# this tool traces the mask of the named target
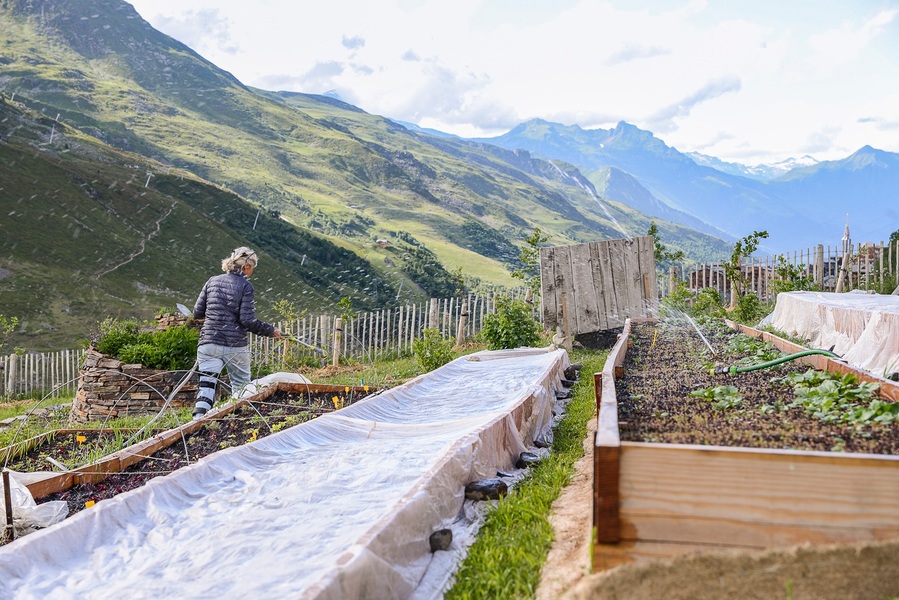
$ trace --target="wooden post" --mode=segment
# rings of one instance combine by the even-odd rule
[[[4,498],[6,522],[5,529],[7,542],[12,542],[15,538],[15,534],[13,520],[13,511],[10,482],[10,475],[9,470],[4,468],[2,472],[2,479],[4,491]]]
[[[336,367],[339,365],[339,360],[342,334],[343,318],[337,317],[335,321],[333,336],[332,365]]]
[[[6,389],[7,396],[11,398],[15,396],[16,392],[17,383],[18,355],[14,353],[10,354],[7,362]]]
[[[814,269],[814,281],[819,290],[824,290],[824,248],[823,244],[818,244],[816,250]]]
[[[668,287],[668,294],[671,295],[674,291],[676,287],[677,279],[677,267],[673,266],[669,268]]]
[[[462,345],[465,339],[466,323],[468,315],[469,305],[467,299],[462,303],[458,326],[457,329],[455,345],[460,346]]]
[[[435,298],[431,298],[430,301],[428,323],[428,328],[433,329],[437,329],[439,324],[438,319],[438,312],[439,300]]]
[[[564,337],[563,347],[570,352],[572,349],[571,330],[568,319],[567,295],[564,290],[560,292],[561,316],[561,332]]]

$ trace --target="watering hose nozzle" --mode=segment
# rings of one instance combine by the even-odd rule
[[[712,369],[712,374],[715,375],[732,374],[736,372],[735,367],[721,366],[717,366]]]

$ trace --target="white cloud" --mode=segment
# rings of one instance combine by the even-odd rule
[[[621,119],[652,131],[675,148],[750,162],[786,158],[815,148],[819,159],[841,158],[839,152],[868,145],[899,152],[899,142],[891,125],[899,122],[899,0],[879,0],[876,8],[863,3],[763,0],[742,4],[683,0],[626,1],[622,0],[457,0],[451,3],[440,0],[340,0],[316,5],[314,16],[300,3],[222,0],[133,0],[136,9],[160,29],[181,40],[249,85],[316,93],[336,90],[344,99],[369,112],[469,136],[496,135],[526,119],[537,117],[588,128],[609,127]]]

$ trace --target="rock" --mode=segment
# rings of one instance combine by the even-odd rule
[[[490,499],[495,500],[505,495],[508,491],[508,486],[503,480],[496,478],[472,482],[466,485],[465,490],[465,498],[471,500],[478,501]]]
[[[538,435],[533,441],[535,447],[540,448],[546,448],[550,447],[553,441],[553,436],[552,431],[548,431],[548,432]]]
[[[564,370],[564,374],[565,378],[573,380],[577,380],[579,377],[579,373],[582,367],[580,364],[572,364]]]
[[[556,399],[566,399],[571,398],[572,394],[571,389],[562,389],[555,392]]]
[[[518,460],[515,464],[516,468],[521,469],[528,468],[536,464],[540,461],[540,457],[534,453],[525,451],[520,454]]]
[[[451,529],[441,529],[431,534],[429,538],[430,551],[433,553],[439,551],[444,551],[448,550],[452,542],[453,536]]]
[[[570,388],[577,382],[576,380],[568,379],[563,378],[562,380],[561,378],[561,384],[563,387]]]

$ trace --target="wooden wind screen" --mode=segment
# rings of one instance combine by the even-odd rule
[[[654,252],[654,241],[652,235],[623,240],[614,240],[540,249],[541,295],[544,325],[548,329],[559,327],[567,337],[623,327],[626,318],[642,318],[651,316],[658,304],[658,288]]]

